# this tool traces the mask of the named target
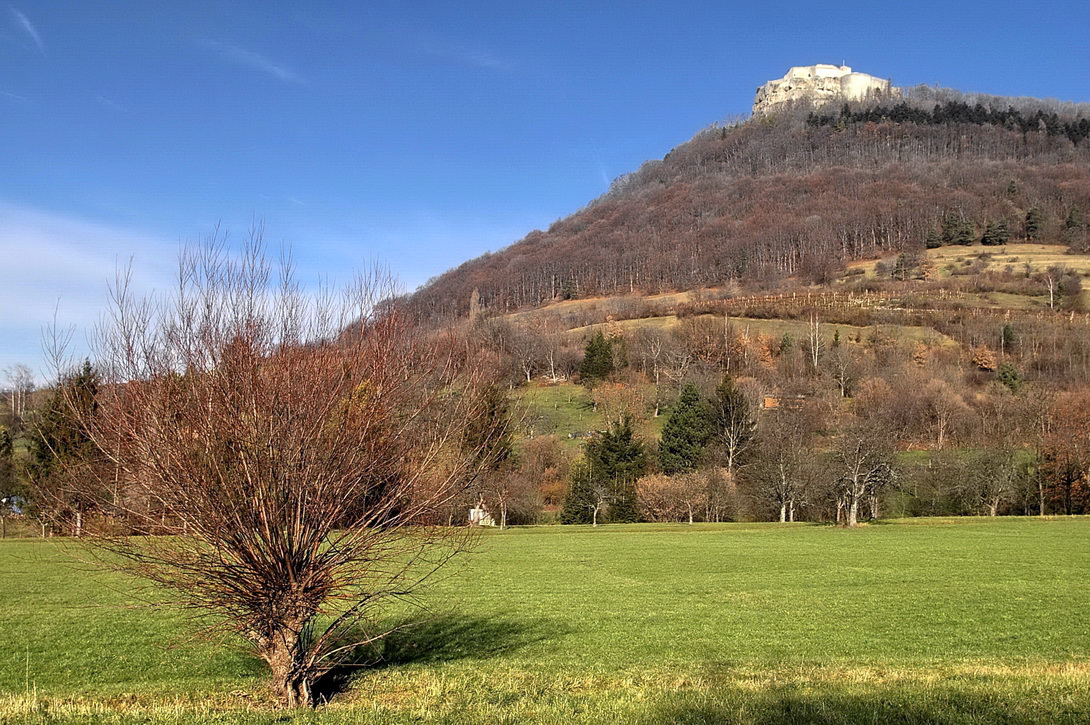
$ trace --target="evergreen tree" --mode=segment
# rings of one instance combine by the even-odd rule
[[[97,412],[98,376],[89,361],[85,361],[79,371],[61,381],[55,389],[38,418],[32,434],[30,446],[30,472],[35,479],[45,479],[66,461],[81,459],[89,455],[94,448],[85,432],[76,419]]]
[[[580,376],[584,384],[593,384],[609,376],[614,371],[614,363],[612,345],[602,332],[598,330],[587,343],[583,360],[579,369]]]
[[[739,464],[742,455],[752,442],[756,428],[756,418],[747,398],[737,387],[730,375],[726,373],[711,399],[709,412],[711,440],[721,451],[727,468],[733,471]]]
[[[1043,214],[1039,208],[1035,206],[1026,211],[1024,222],[1024,235],[1026,240],[1031,241],[1037,241],[1040,237],[1044,222]]]
[[[566,496],[561,516],[562,523],[589,523],[597,515],[600,521],[602,510],[608,506],[608,520],[618,522],[631,522],[639,520],[634,482],[647,470],[647,456],[644,444],[635,437],[630,416],[610,424],[608,429],[585,444],[582,463],[573,467],[569,490]]]
[[[975,231],[972,222],[959,213],[949,212],[943,217],[941,232],[941,238],[944,244],[950,244],[971,245],[975,240]]]
[[[1078,252],[1082,252],[1086,251],[1087,233],[1087,222],[1085,217],[1079,208],[1075,207],[1071,207],[1063,227],[1063,241],[1070,246],[1072,251]]]
[[[1006,220],[1001,219],[989,221],[981,238],[981,244],[989,246],[1000,246],[1009,242],[1009,232]]]
[[[475,454],[478,471],[495,471],[500,469],[512,459],[513,455],[509,401],[506,392],[495,384],[491,384],[482,389],[478,415],[466,422],[463,432],[463,449]]]
[[[966,245],[971,245],[975,242],[976,238],[975,228],[973,223],[969,219],[962,217],[956,233],[955,244]]]
[[[1021,374],[1013,363],[1007,361],[1002,363],[996,373],[998,381],[1009,389],[1013,393],[1018,393],[1024,384],[1024,380]]]
[[[579,460],[572,464],[569,476],[569,485],[564,497],[560,517],[560,524],[581,524],[592,523],[594,508],[600,503],[605,504],[609,501],[600,501],[595,497],[594,482],[590,468],[585,460]]]
[[[1001,330],[1001,348],[1004,352],[1008,352],[1018,344],[1017,334],[1013,327],[1010,323],[1005,323]]]
[[[938,230],[931,228],[928,232],[925,242],[926,249],[933,249],[941,247],[943,243],[943,239]]]
[[[694,470],[702,457],[710,436],[708,408],[695,385],[688,382],[684,387],[663,428],[659,448],[659,464],[663,472],[671,475]]]
[[[5,426],[0,425],[0,516],[4,515],[11,509],[14,502],[13,499],[25,497],[25,491],[19,478],[16,474],[14,458],[14,441],[10,429]]]
[[[85,361],[80,369],[59,382],[33,426],[30,442],[30,455],[27,469],[32,489],[32,504],[55,521],[72,521],[73,533],[80,535],[82,528],[82,517],[100,497],[88,494],[85,486],[72,487],[72,476],[84,475],[77,472],[79,467],[96,465],[103,462],[80,420],[87,420],[98,412],[99,377],[89,361]]]

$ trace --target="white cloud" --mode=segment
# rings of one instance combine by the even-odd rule
[[[40,53],[45,54],[45,49],[44,44],[38,31],[25,14],[11,6],[10,11],[16,23],[29,37],[34,43]]]
[[[255,69],[272,76],[284,82],[295,83],[303,83],[303,78],[290,69],[267,58],[258,53],[226,43],[206,39],[197,41],[201,45],[213,49],[223,57],[235,63]]]
[[[106,307],[108,286],[115,278],[118,271],[132,262],[134,292],[143,293],[170,287],[179,243],[146,234],[0,201],[0,252],[5,262],[0,278],[0,368],[20,362],[27,364],[44,377],[48,372],[42,345],[43,331],[53,325],[55,316],[58,329],[76,328],[72,342],[76,355],[85,350],[87,336]]]

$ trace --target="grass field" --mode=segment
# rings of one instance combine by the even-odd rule
[[[923,341],[935,346],[947,346],[956,344],[953,340],[930,327],[890,324],[863,326],[822,322],[820,328],[821,338],[830,343],[838,332],[842,340],[854,339],[858,336],[865,340],[877,332],[881,336],[902,342],[912,342]],[[751,336],[768,335],[778,340],[787,334],[797,341],[806,340],[809,333],[809,321],[803,320],[761,319],[731,316],[730,321],[736,331],[746,333]],[[618,321],[612,324],[627,332],[647,328],[667,330],[681,324],[679,317],[665,316]],[[593,324],[569,330],[566,334],[580,340],[588,338],[597,330],[607,330],[607,324]],[[717,321],[722,325],[722,317],[715,317]]]
[[[580,449],[584,445],[586,433],[604,429],[608,426],[607,417],[601,409],[595,410],[592,404],[592,393],[584,386],[571,383],[562,383],[555,385],[530,385],[514,390],[516,404],[515,413],[521,421],[519,428],[527,437],[546,435],[556,435],[563,445],[573,450]],[[664,413],[658,417],[638,422],[638,433],[645,438],[657,438],[667,417]],[[653,398],[653,385],[647,384],[642,386],[644,395],[650,406]]]
[[[897,722],[901,723],[1086,722],[1090,719],[1090,519],[910,520],[847,530],[824,526],[759,524],[673,526],[541,527],[486,533],[459,573],[427,591],[428,620],[389,647],[387,663],[364,671],[326,707],[313,712],[277,713],[265,704],[260,667],[227,646],[188,641],[186,623],[168,610],[131,606],[133,599],[117,576],[92,575],[71,557],[66,545],[32,540],[0,542],[0,722],[296,722],[351,723],[422,722],[795,723]]]
[[[1034,274],[1054,266],[1065,267],[1085,275],[1090,273],[1090,255],[1068,254],[1065,246],[1021,243],[1013,243],[995,247],[986,247],[979,244],[966,246],[960,245],[948,245],[927,251],[927,256],[935,265],[940,274],[948,275],[950,266],[957,268],[976,261],[984,254],[989,255],[988,268],[999,271],[1009,265],[1019,271],[1028,268]],[[847,268],[862,269],[866,275],[874,275],[876,260],[865,260],[849,263]],[[889,263],[894,257],[884,260]]]

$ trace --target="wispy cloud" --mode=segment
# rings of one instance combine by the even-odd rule
[[[29,103],[30,99],[24,96],[16,94],[0,91],[0,96],[8,98],[24,103]]]
[[[43,379],[49,375],[42,344],[43,330],[55,322],[62,331],[73,325],[78,331],[72,341],[75,355],[83,354],[87,348],[86,335],[107,306],[107,281],[112,281],[119,267],[125,267],[132,258],[134,290],[141,293],[170,288],[179,243],[167,239],[69,216],[0,201],[0,248],[9,250],[4,284],[0,288],[0,361],[0,368],[20,362],[32,366]]]
[[[294,83],[302,83],[304,79],[294,71],[255,52],[233,45],[214,40],[202,39],[197,42],[203,46],[213,50],[223,57],[233,62],[262,72],[272,76],[283,82]]]
[[[127,111],[127,109],[113,101],[101,95],[96,95],[95,100],[101,105],[115,112],[123,113]]]
[[[13,7],[9,7],[12,16],[18,27],[33,41],[39,52],[44,55],[45,51],[45,47],[40,35],[35,27],[25,14]]]
[[[432,35],[418,38],[416,43],[412,46],[415,51],[423,55],[454,64],[495,71],[508,71],[514,66],[511,62],[484,49],[468,47],[450,39]]]

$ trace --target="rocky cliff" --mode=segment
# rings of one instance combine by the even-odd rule
[[[792,67],[783,78],[770,81],[758,88],[753,107],[753,115],[762,115],[785,103],[802,100],[822,101],[855,100],[895,92],[889,80],[875,77],[865,73],[853,72],[850,67],[824,64],[818,64],[812,66]]]

